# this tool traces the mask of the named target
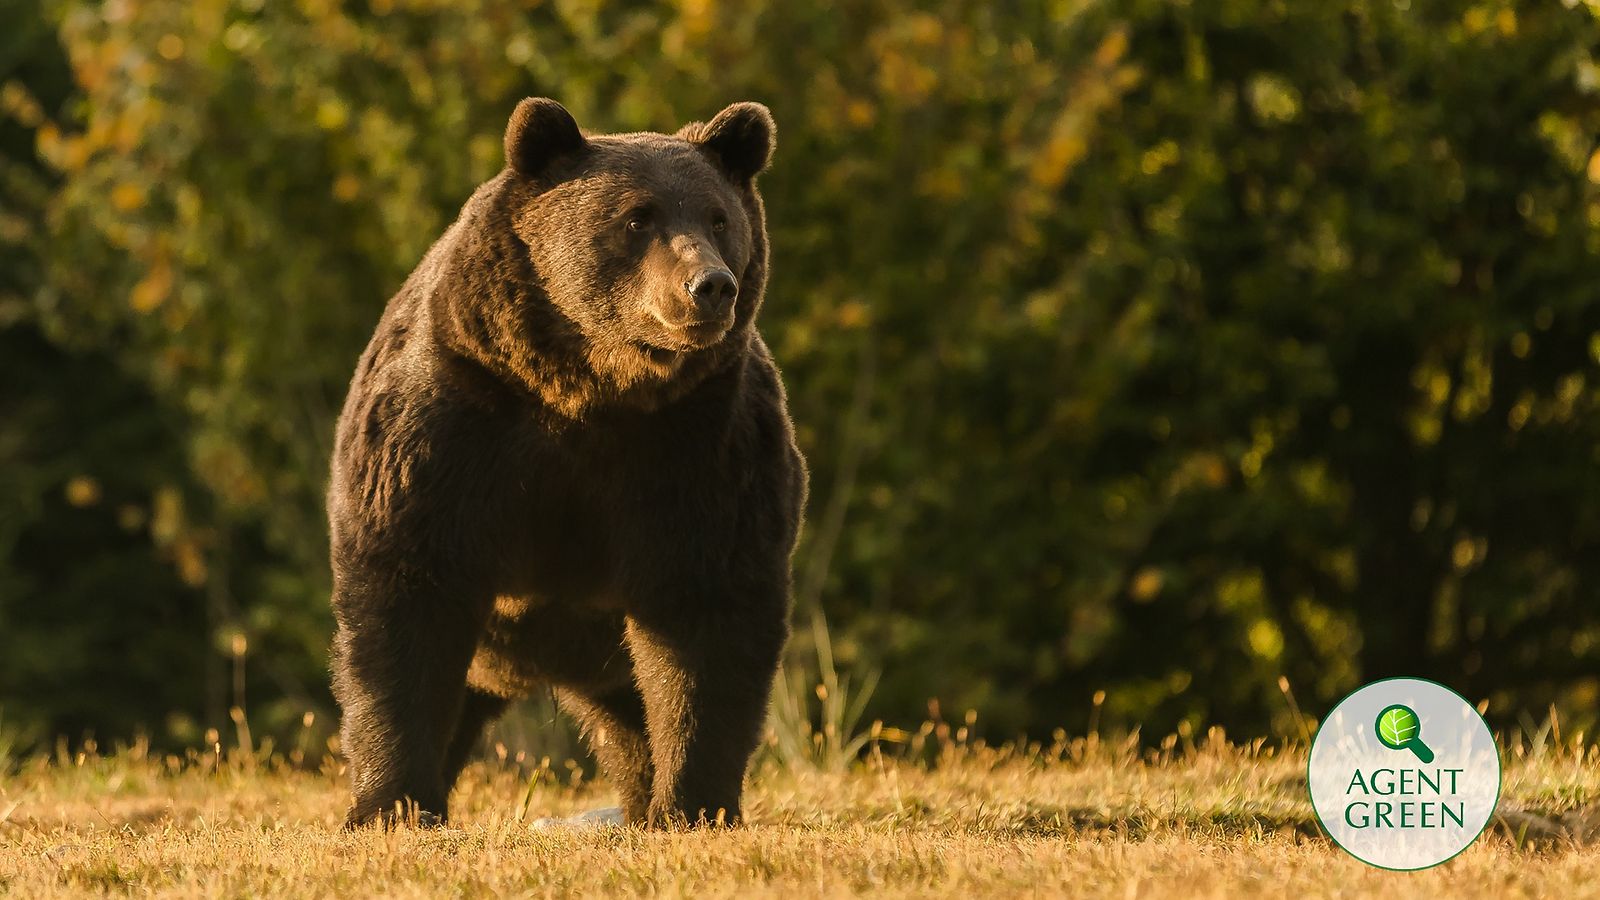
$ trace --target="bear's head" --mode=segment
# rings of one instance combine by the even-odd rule
[[[514,205],[509,211],[512,229],[527,251],[538,288],[562,328],[577,331],[588,366],[613,392],[691,378],[744,349],[765,285],[767,248],[762,206],[754,182],[774,151],[775,126],[767,108],[754,102],[730,105],[706,123],[690,123],[673,135],[650,133],[585,135],[565,107],[550,99],[528,98],[515,109],[505,134],[506,171],[502,174]]]

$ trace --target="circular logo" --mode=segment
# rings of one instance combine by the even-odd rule
[[[1479,836],[1493,815],[1502,783],[1499,751],[1484,720],[1464,698],[1439,683],[1415,678],[1394,678],[1367,684],[1338,703],[1317,731],[1309,757],[1308,785],[1314,810],[1324,829],[1340,847],[1362,861],[1385,869],[1412,870],[1438,865],[1460,853]]]

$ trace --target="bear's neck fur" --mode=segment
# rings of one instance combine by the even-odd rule
[[[552,303],[539,283],[528,248],[514,228],[505,175],[481,185],[464,207],[460,216],[431,249],[408,285],[424,306],[440,348],[486,370],[499,381],[530,394],[540,407],[560,420],[581,421],[601,408],[615,405],[649,412],[684,396],[710,376],[740,363],[749,349],[765,279],[766,243],[759,198],[752,193],[756,249],[742,282],[751,289],[728,334],[715,345],[685,355],[668,376],[649,364],[641,348],[596,343]]]

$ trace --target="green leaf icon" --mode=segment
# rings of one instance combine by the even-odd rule
[[[1405,706],[1391,706],[1382,713],[1378,720],[1379,733],[1386,745],[1396,749],[1401,748],[1420,732],[1420,724],[1414,712]]]
[[[1407,706],[1397,704],[1387,707],[1379,714],[1376,725],[1379,741],[1391,749],[1408,749],[1424,764],[1430,763],[1435,759],[1432,751],[1420,738],[1420,721],[1416,713]]]

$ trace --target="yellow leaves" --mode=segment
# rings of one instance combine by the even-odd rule
[[[871,487],[867,492],[867,499],[873,508],[883,510],[890,508],[895,498],[895,491],[889,485],[879,484]]]
[[[1224,457],[1216,452],[1203,450],[1187,455],[1167,480],[1163,488],[1166,495],[1171,498],[1191,489],[1213,489],[1223,486],[1229,478],[1229,467]]]
[[[91,96],[97,93],[107,79],[109,67],[100,60],[91,56],[75,60],[74,73],[77,83],[84,93]]]
[[[1273,621],[1266,619],[1258,619],[1248,628],[1247,641],[1251,650],[1258,656],[1268,660],[1276,660],[1281,656],[1284,646],[1284,638],[1281,630]]]
[[[181,580],[190,587],[199,587],[204,585],[208,576],[208,568],[201,548],[195,540],[187,536],[172,546],[173,561]]]
[[[36,147],[40,157],[60,167],[58,160],[60,156],[62,140],[60,130],[53,124],[45,124],[36,131]]]
[[[1164,575],[1159,569],[1149,566],[1140,568],[1131,580],[1128,591],[1129,595],[1135,602],[1146,603],[1154,599],[1161,591],[1164,585]]]
[[[1300,110],[1301,98],[1297,89],[1287,81],[1275,75],[1259,74],[1251,79],[1247,88],[1247,95],[1251,106],[1263,120],[1275,122],[1288,122],[1296,118]]]
[[[193,528],[187,521],[182,494],[175,487],[165,486],[157,490],[153,499],[149,523],[150,535],[156,546],[168,554],[181,579],[192,588],[202,586],[208,578],[208,568],[204,554],[205,531]]]
[[[146,196],[144,188],[137,184],[125,181],[117,184],[110,193],[110,199],[114,208],[121,212],[131,212],[140,208],[145,204]]]
[[[1442,417],[1436,413],[1427,413],[1412,416],[1410,420],[1413,439],[1418,446],[1432,446],[1439,441],[1443,433],[1443,424]]]
[[[1466,421],[1487,412],[1492,402],[1494,381],[1491,355],[1479,336],[1461,358],[1459,382],[1453,400],[1451,412],[1458,421]]]
[[[91,152],[91,144],[85,139],[78,136],[70,136],[63,139],[59,161],[59,167],[63,172],[70,173],[81,170],[87,165]]]
[[[966,188],[966,183],[959,171],[949,166],[940,166],[924,172],[917,178],[917,188],[920,195],[939,200],[950,200],[960,197]]]
[[[226,29],[223,35],[223,45],[232,52],[243,54],[260,45],[260,32],[246,22],[235,22]]]
[[[837,312],[837,320],[840,327],[846,329],[855,329],[865,326],[870,320],[870,311],[865,304],[857,300],[850,300],[841,304]]]
[[[1035,157],[1029,171],[1029,179],[1043,189],[1055,189],[1063,183],[1072,167],[1086,155],[1088,146],[1083,134],[1069,127],[1060,129],[1048,139],[1043,147]]]
[[[121,153],[130,153],[137,147],[143,135],[144,126],[155,115],[156,107],[153,102],[135,106],[130,109],[127,114],[118,119],[112,129],[111,138],[114,145]]]
[[[1573,372],[1558,380],[1555,393],[1557,403],[1570,413],[1571,409],[1581,397],[1586,383],[1586,378],[1582,372]]]
[[[178,35],[173,33],[167,33],[159,39],[156,46],[157,52],[161,57],[169,61],[176,61],[184,55],[185,45],[183,39]]]
[[[974,62],[970,33],[959,27],[951,28],[939,17],[924,13],[906,15],[872,36],[869,42],[870,51],[877,63],[876,72],[878,87],[885,99],[901,101],[909,105],[924,102],[944,85],[955,82]]]
[[[521,67],[526,65],[534,59],[537,48],[531,36],[525,33],[519,33],[510,38],[505,45],[505,55],[508,62],[515,66]]]
[[[91,143],[86,137],[79,135],[64,135],[55,124],[47,122],[39,127],[35,135],[37,152],[42,159],[63,173],[73,173],[79,171],[87,164],[91,151]]]
[[[349,116],[348,108],[341,100],[335,97],[329,97],[319,102],[315,115],[315,119],[319,127],[329,131],[339,130],[347,124]]]
[[[1025,316],[1041,332],[1055,327],[1067,298],[1061,291],[1044,290],[1032,292],[1025,301],[1022,308]]]
[[[177,216],[178,223],[183,226],[192,227],[198,224],[203,210],[203,201],[200,191],[192,184],[185,183],[178,186],[173,193],[173,201]]]
[[[716,10],[714,0],[679,0],[679,20],[685,36],[692,41],[702,39],[711,33],[716,23]]]
[[[1430,404],[1436,406],[1443,403],[1451,387],[1451,379],[1448,373],[1438,364],[1423,363],[1412,372],[1411,379],[1412,386],[1422,392]]]
[[[1087,154],[1094,121],[1102,110],[1115,102],[1138,81],[1137,70],[1118,65],[1129,45],[1125,30],[1117,29],[1103,39],[1093,58],[1094,64],[1076,78],[1072,89],[1062,93],[1069,98],[1059,113],[1043,143],[1027,165],[1028,180],[1044,191],[1052,191],[1060,187],[1076,164]],[[1041,193],[1034,193],[1036,198],[1028,212],[1042,216],[1050,207],[1049,198]]]
[[[0,88],[0,112],[10,117],[25,128],[36,129],[45,123],[44,110],[21,82],[7,80]]]
[[[183,505],[182,496],[176,488],[168,486],[157,490],[153,499],[150,526],[151,536],[158,546],[167,546],[177,540],[183,528]]]
[[[1216,596],[1218,605],[1221,609],[1233,611],[1248,611],[1260,603],[1263,593],[1263,582],[1259,573],[1248,571],[1230,573],[1219,578],[1216,588]]]
[[[1328,574],[1332,576],[1341,589],[1348,591],[1355,589],[1360,582],[1361,571],[1358,558],[1353,547],[1339,547],[1328,552],[1322,562]]]
[[[137,313],[151,313],[162,304],[170,294],[173,283],[173,273],[170,265],[164,258],[157,262],[135,286],[129,295],[129,304]]]
[[[1507,425],[1513,431],[1520,431],[1531,418],[1534,405],[1534,397],[1531,393],[1524,391],[1508,412],[1507,417]]]
[[[1487,553],[1487,539],[1474,540],[1470,538],[1463,537],[1454,544],[1451,554],[1452,565],[1458,570],[1466,570],[1483,561]]]
[[[65,486],[64,493],[67,502],[75,507],[85,508],[98,503],[102,495],[101,487],[98,481],[89,475],[77,475],[70,479]]]
[[[941,45],[945,31],[943,22],[936,16],[926,13],[917,13],[909,17],[907,29],[912,42],[925,47],[933,47]]]
[[[1129,505],[1127,498],[1120,494],[1113,493],[1105,497],[1103,501],[1103,511],[1107,519],[1114,521],[1120,519],[1127,513]]]
[[[887,95],[914,104],[925,100],[932,92],[939,80],[939,75],[934,69],[916,59],[893,48],[885,48],[879,59],[878,78],[880,89]]]
[[[361,180],[351,173],[343,173],[337,177],[332,186],[332,195],[341,202],[348,202],[354,199],[359,195],[361,187]]]
[[[220,437],[203,442],[196,450],[196,470],[209,488],[224,502],[244,508],[260,502],[267,496],[268,489],[261,473],[257,471],[248,451],[236,441]]]
[[[1586,168],[1586,173],[1589,180],[1594,183],[1600,184],[1600,150],[1597,150],[1589,157]]]
[[[845,119],[851,125],[858,128],[866,128],[872,125],[877,119],[877,110],[874,104],[868,100],[860,98],[853,98],[845,104]],[[1596,157],[1600,157],[1599,152]]]
[[[1146,175],[1154,175],[1177,162],[1180,157],[1180,147],[1175,141],[1168,139],[1151,148],[1142,155],[1140,166],[1142,172]]]
[[[1240,472],[1248,480],[1253,480],[1259,475],[1265,460],[1266,452],[1253,448],[1241,456],[1239,464]]]
[[[1093,58],[1094,65],[1099,68],[1108,68],[1120,61],[1128,49],[1129,41],[1126,30],[1120,29],[1114,31],[1104,39],[1094,53]]]
[[[1515,10],[1506,5],[1495,11],[1486,5],[1479,5],[1468,10],[1463,14],[1462,23],[1464,30],[1470,35],[1479,35],[1492,30],[1505,37],[1511,37],[1517,33],[1519,24]]]
[[[1252,446],[1240,457],[1239,470],[1247,479],[1254,480],[1260,473],[1266,460],[1272,452],[1276,443],[1273,423],[1265,419],[1259,419],[1252,423]]]

